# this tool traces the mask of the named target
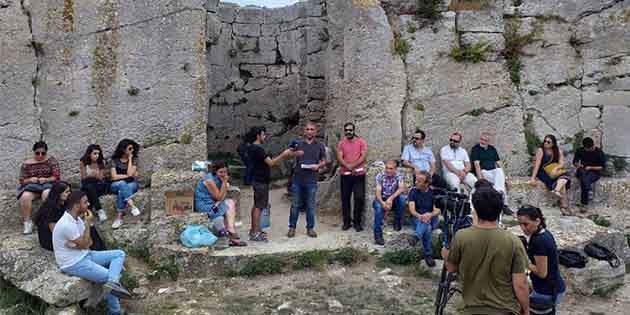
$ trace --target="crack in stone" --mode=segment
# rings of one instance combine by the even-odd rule
[[[44,123],[42,115],[42,110],[37,101],[39,77],[40,75],[39,73],[41,68],[43,55],[42,51],[41,44],[36,42],[35,37],[33,33],[32,18],[31,12],[27,9],[24,2],[27,0],[21,0],[20,3],[22,11],[26,16],[28,20],[28,25],[31,36],[31,43],[30,47],[32,47],[36,60],[36,68],[32,78],[33,94],[33,106],[35,107],[38,121],[40,129],[40,140],[43,140],[44,136],[45,123]]]
[[[459,119],[459,117],[468,116],[473,116],[477,117],[481,115],[482,114],[491,114],[496,112],[513,106],[512,104],[504,104],[504,105],[489,109],[484,108],[486,107],[481,107],[477,109],[464,113],[458,116]]]
[[[614,2],[609,5],[605,6],[598,10],[591,10],[580,13],[576,21],[577,22],[581,21],[582,19],[592,15],[598,14],[609,9],[613,7],[619,3],[626,1],[624,0],[615,0]]]

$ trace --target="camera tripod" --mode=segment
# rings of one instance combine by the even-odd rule
[[[470,206],[468,202],[468,196],[461,194],[446,191],[443,195],[439,196],[442,208],[441,212],[444,219],[441,228],[443,232],[444,238],[443,244],[444,248],[448,248],[455,233],[460,229],[468,227],[472,224],[472,220],[468,215],[470,212]],[[452,286],[452,282],[456,280],[457,274],[446,271],[446,260],[443,265],[435,301],[435,315],[443,315],[444,310],[448,302],[453,295],[457,293],[462,293],[460,289]]]

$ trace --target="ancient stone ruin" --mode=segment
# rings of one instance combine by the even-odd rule
[[[427,143],[436,154],[454,130],[464,134],[463,147],[471,148],[481,131],[491,132],[511,176],[528,176],[533,151],[546,133],[556,135],[569,159],[583,137],[591,135],[609,156],[608,178],[598,186],[601,207],[591,211],[614,219],[611,230],[594,227],[588,219],[554,220],[559,229],[576,232],[576,225],[593,232],[586,236],[606,238],[624,260],[630,257],[622,238],[630,229],[626,223],[630,143],[628,123],[630,119],[630,1],[615,0],[308,0],[282,8],[241,7],[216,0],[0,0],[0,145],[3,155],[0,164],[1,274],[19,288],[42,298],[49,304],[64,307],[77,302],[41,284],[48,281],[72,281],[62,289],[88,296],[88,283],[39,271],[53,268],[52,255],[41,261],[42,251],[16,234],[20,222],[14,192],[20,163],[31,155],[32,143],[43,138],[62,165],[62,178],[76,184],[79,180],[78,160],[89,143],[99,143],[109,156],[120,138],[132,138],[142,145],[141,171],[144,187],[138,198],[147,214],[139,225],[107,234],[126,248],[149,247],[153,258],[176,256],[183,270],[208,263],[221,264],[212,258],[211,251],[184,251],[175,240],[184,224],[203,221],[204,217],[166,218],[162,209],[164,191],[194,186],[200,175],[189,172],[190,162],[221,154],[233,154],[248,127],[263,124],[272,135],[271,150],[278,151],[299,134],[306,120],[322,125],[318,137],[332,148],[340,140],[343,122],[356,122],[358,134],[370,143],[369,162],[398,157],[416,127],[427,131]],[[543,193],[532,189],[517,177],[511,202],[516,205],[525,201],[554,206]],[[320,192],[321,207],[339,207],[335,179],[323,183]],[[602,267],[591,273],[618,284],[624,273]],[[602,287],[610,284],[580,274],[574,276],[578,284],[593,281]],[[21,267],[24,261],[39,261],[33,271]],[[571,245],[582,244],[586,239],[565,241]]]

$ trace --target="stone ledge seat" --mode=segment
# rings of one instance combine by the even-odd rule
[[[41,299],[48,304],[58,307],[64,307],[75,304],[87,299],[87,305],[96,305],[100,300],[102,291],[100,286],[81,279],[63,274],[56,265],[53,254],[43,249],[39,245],[36,234],[32,236],[24,236],[17,232],[0,235],[0,273],[2,277],[24,292]]]

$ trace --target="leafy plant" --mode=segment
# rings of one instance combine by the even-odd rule
[[[611,222],[607,219],[606,218],[596,214],[593,214],[588,216],[588,218],[592,220],[595,224],[604,227],[609,227],[611,224]]]
[[[139,282],[131,272],[124,272],[121,277],[120,279],[120,283],[129,290],[131,291],[134,289],[139,287]]]
[[[542,141],[535,132],[533,126],[533,114],[529,113],[526,115],[524,133],[526,139],[527,149],[528,153],[533,156],[536,152],[537,148],[542,144]]]
[[[160,262],[151,264],[153,271],[147,275],[147,278],[152,281],[155,280],[159,280],[167,278],[175,282],[178,278],[180,270],[177,264],[176,259],[173,255],[169,257],[160,259]]]
[[[34,315],[44,314],[48,305],[43,301],[20,290],[7,281],[0,278],[0,310],[10,308],[12,313],[7,314]]]
[[[415,33],[417,30],[417,25],[412,21],[408,21],[406,24],[407,29],[406,27],[408,33]]]
[[[520,60],[520,57],[523,53],[523,48],[534,41],[536,33],[532,32],[526,35],[521,35],[517,33],[521,23],[515,22],[511,23],[507,23],[504,34],[505,42],[505,47],[502,53],[506,60],[506,66],[510,74],[510,78],[515,85],[520,85],[521,80],[520,75],[523,66]]]
[[[419,263],[423,259],[424,255],[420,249],[400,249],[402,250],[397,250],[385,252],[381,258],[380,262],[385,265],[393,264],[394,265],[411,265]]]
[[[394,54],[396,54],[404,58],[409,53],[411,48],[409,43],[399,35],[395,35],[394,38],[393,42],[393,46]]]
[[[268,275],[282,273],[283,268],[283,264],[281,258],[275,256],[267,255],[259,256],[249,261],[235,274],[241,276],[251,277],[259,275]]]
[[[615,157],[612,161],[613,161],[613,166],[616,172],[620,173],[625,171],[628,165],[627,161],[623,158],[619,157]]]
[[[439,9],[442,2],[441,0],[417,0],[417,8],[416,15],[421,18],[425,18],[429,19],[433,21],[437,20],[442,17]]]
[[[316,267],[320,267],[325,264],[327,264],[330,258],[330,252],[322,250],[313,250],[305,252],[300,254],[296,257],[295,262],[292,269],[299,270]]]
[[[340,249],[333,253],[332,257],[332,261],[341,263],[342,265],[349,266],[368,259],[365,253],[359,250],[355,249],[351,247],[346,247]]]
[[[485,57],[489,50],[489,44],[483,41],[476,44],[459,47],[454,47],[451,52],[450,56],[459,62],[464,62],[477,63],[483,61]]]

